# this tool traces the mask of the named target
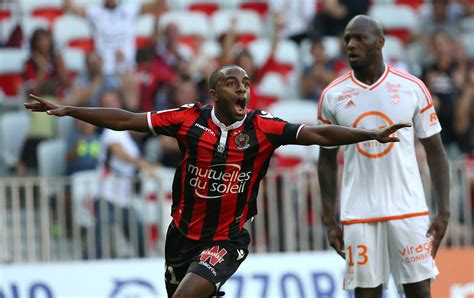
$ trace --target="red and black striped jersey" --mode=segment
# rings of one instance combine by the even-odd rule
[[[224,240],[231,239],[241,231],[246,221],[257,213],[256,200],[260,182],[265,175],[274,150],[281,145],[296,143],[297,135],[302,125],[289,123],[273,116],[267,112],[256,110],[248,110],[244,119],[226,127],[215,117],[212,105],[193,104],[174,109],[147,113],[147,122],[153,134],[160,134],[175,137],[183,154],[183,159],[176,171],[173,182],[172,195],[173,199],[171,215],[176,226],[186,237],[196,240]]]

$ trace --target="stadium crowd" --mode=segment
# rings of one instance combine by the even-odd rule
[[[231,1],[179,0],[123,1],[115,0],[92,1],[70,0],[57,1],[5,0],[0,2],[0,65],[0,114],[20,109],[28,94],[32,93],[59,103],[92,107],[102,106],[110,97],[119,99],[121,106],[132,111],[143,111],[169,109],[197,101],[208,102],[207,80],[212,71],[224,64],[235,63],[243,67],[252,78],[251,108],[264,109],[289,99],[317,102],[327,84],[349,70],[342,48],[342,33],[347,22],[355,15],[368,14],[380,19],[386,30],[387,37],[385,51],[386,62],[407,71],[423,80],[431,92],[441,125],[443,142],[451,160],[464,163],[474,183],[474,0],[367,0],[363,1],[337,0],[237,0]],[[29,176],[38,174],[37,146],[43,141],[63,136],[67,145],[65,176],[78,171],[96,168],[100,157],[100,146],[107,146],[103,130],[76,121],[66,137],[60,134],[53,118],[43,114],[30,113],[28,132],[24,138],[17,164],[3,165],[3,175]],[[128,162],[138,169],[147,169],[143,162],[175,168],[182,159],[176,141],[164,136],[135,135],[131,136],[139,150]],[[423,166],[423,149],[418,159]],[[474,187],[470,198],[474,198]]]

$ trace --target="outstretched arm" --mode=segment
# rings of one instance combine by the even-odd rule
[[[306,126],[302,128],[298,136],[298,144],[305,145],[313,145],[313,144],[325,146],[334,146],[345,145],[360,142],[362,141],[375,140],[382,143],[391,142],[397,142],[400,140],[396,137],[391,137],[391,135],[399,129],[412,126],[410,125],[412,124],[402,123],[379,129],[371,130],[344,127],[336,125]]]
[[[30,97],[37,102],[27,103],[24,104],[25,108],[33,111],[34,112],[46,112],[47,114],[61,117],[64,116],[70,116],[79,119],[97,126],[108,128],[114,130],[132,130],[142,132],[148,132],[149,130],[145,113],[133,113],[122,109],[102,108],[88,108],[69,106],[58,105],[45,100],[37,96],[30,94]]]
[[[86,17],[84,16],[86,15],[84,7],[78,6],[73,3],[73,0],[63,0],[63,8],[65,12],[67,12],[75,14],[82,17]]]
[[[153,0],[155,1],[147,2],[143,3],[141,7],[141,13],[143,14],[148,13],[157,15],[166,9],[166,1],[162,0]]]
[[[433,238],[432,243],[432,256],[435,257],[441,242],[445,234],[447,227],[450,214],[449,207],[449,166],[447,156],[441,141],[441,135],[437,134],[428,138],[420,140],[426,152],[427,160],[431,178],[432,185],[434,189],[437,203],[437,214],[432,221],[432,222],[427,234]]]
[[[337,159],[338,149],[330,149],[320,148],[320,151],[318,163],[318,175],[321,192],[321,199],[323,210],[323,221],[326,227],[327,236],[330,244],[336,251],[340,255],[344,258],[345,257],[344,250],[344,245],[342,229],[337,216],[336,204],[338,184],[337,183],[337,169],[338,171]]]

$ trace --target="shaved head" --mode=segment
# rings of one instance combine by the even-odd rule
[[[209,79],[209,88],[212,89],[216,89],[218,82],[225,77],[225,70],[232,67],[242,68],[238,65],[234,64],[228,64],[220,67],[212,73]]]
[[[366,15],[358,15],[356,16],[350,20],[346,28],[358,28],[370,32],[376,37],[383,37],[383,27],[379,21],[373,18]]]
[[[345,29],[344,34],[344,44],[349,63],[358,78],[367,84],[371,84],[383,74],[385,67],[382,50],[385,42],[382,25],[375,19],[366,15],[358,15],[351,19]]]

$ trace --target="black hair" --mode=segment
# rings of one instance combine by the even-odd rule
[[[239,67],[240,69],[240,66],[236,64],[227,64],[220,67],[211,74],[209,80],[209,89],[216,89],[218,83],[224,76],[223,70],[230,67]]]
[[[42,28],[37,28],[33,33],[30,38],[30,49],[31,51],[35,51],[37,48],[37,44],[39,39],[44,36],[50,39],[51,43],[52,50],[53,50],[53,46],[52,44],[53,42],[51,33],[49,30]]]

